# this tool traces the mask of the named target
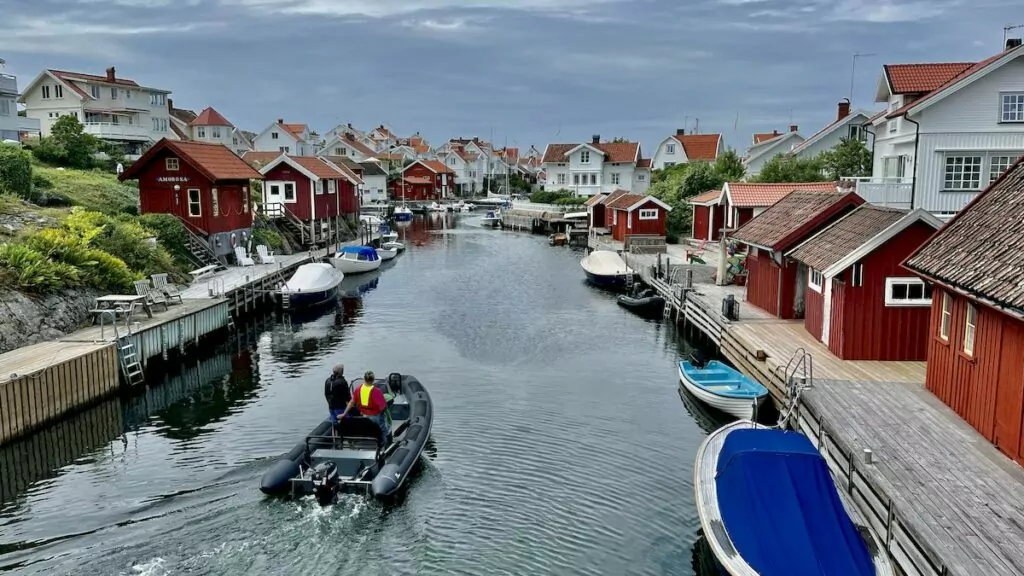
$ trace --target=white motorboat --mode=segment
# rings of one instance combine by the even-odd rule
[[[397,248],[385,248],[376,248],[376,252],[382,262],[390,260],[396,257],[398,253]]]
[[[346,274],[357,274],[375,270],[380,267],[382,260],[375,248],[368,246],[344,246],[331,260],[331,264],[336,268]]]
[[[617,252],[597,250],[582,258],[580,263],[588,280],[595,285],[610,288],[625,288],[629,277],[634,275],[634,271],[629,267]]]
[[[432,212],[446,212],[448,208],[436,202],[432,202],[428,207],[428,210]]]
[[[502,220],[500,210],[487,210],[481,218],[481,225],[485,227],[498,227]]]
[[[360,217],[360,221],[372,232],[377,232],[384,221],[378,216],[370,214],[362,214]]]
[[[404,204],[395,208],[393,216],[396,222],[407,222],[413,220],[413,212]]]
[[[382,248],[389,250],[394,249],[399,253],[403,252],[406,248],[405,244],[395,241],[389,241],[382,244]]]
[[[292,277],[276,291],[281,307],[288,309],[293,309],[309,307],[327,302],[335,298],[338,292],[338,287],[344,279],[343,271],[324,263],[306,263],[298,267]]]
[[[463,205],[463,210],[468,212],[472,212],[476,209],[476,205],[472,202],[468,202]]]

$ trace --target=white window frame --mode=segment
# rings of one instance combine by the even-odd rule
[[[581,164],[589,164],[590,162],[590,151],[588,150],[582,150],[580,154],[580,160]]]
[[[314,195],[321,195],[325,194],[326,190],[326,185],[327,179],[320,179],[318,182],[314,183]]]
[[[659,215],[659,210],[655,208],[656,209],[639,209],[638,220],[657,220]]]
[[[249,205],[251,200],[250,197],[250,192],[248,187],[244,186],[242,189],[243,200],[242,209],[242,213],[249,213]]]
[[[965,317],[965,328],[963,346],[963,351],[965,355],[973,358],[975,350],[977,326],[977,308],[972,304],[968,302]]]
[[[180,169],[180,163],[178,158],[165,158],[165,169],[169,171],[176,171]]]
[[[202,217],[201,198],[201,189],[195,188],[188,188],[187,193],[188,209],[189,217],[197,218]],[[192,200],[192,193],[196,192],[196,200]],[[193,205],[197,209],[193,212]]]
[[[580,180],[581,182],[580,174],[578,173],[574,173],[573,176],[573,185],[576,186],[580,186]]]
[[[1000,153],[994,153],[989,156],[988,167],[988,184],[991,185],[1019,159],[1022,154],[1016,152],[1008,153],[998,152]],[[995,172],[998,160],[999,171]]]
[[[671,155],[675,154],[675,145],[673,144],[668,144],[666,148],[666,153]]]
[[[206,136],[206,132],[205,127],[200,126],[196,128],[197,132],[197,138],[205,138]]]
[[[43,85],[41,88],[42,95],[42,99],[46,100],[51,99],[51,89],[49,85]]]
[[[212,127],[211,130],[212,134],[211,134],[213,138],[218,139],[222,138],[221,137],[221,128],[219,127]]]
[[[946,191],[977,191],[983,189],[985,172],[984,173],[985,155],[979,153],[946,154],[943,164],[943,184],[941,190]],[[968,181],[963,176],[976,173],[976,185],[972,185],[974,180]],[[955,160],[961,160],[958,165]]]
[[[645,181],[645,175],[643,174],[639,174],[636,176],[637,180],[637,181],[641,182]]]
[[[279,134],[276,132],[272,132],[271,135],[271,139],[273,139],[275,140],[279,138]]]
[[[940,318],[939,337],[944,341],[948,342],[949,340],[952,317],[952,304],[950,295],[946,292],[943,292],[942,305],[940,312]]]
[[[337,181],[336,181],[332,179],[328,181],[328,194],[335,194],[337,190]]]
[[[591,173],[589,179],[589,184],[593,186],[598,184],[597,183],[597,174],[595,173]]]
[[[282,185],[281,195],[282,199],[282,203],[297,203],[297,196],[296,183],[293,181],[285,181],[281,183]],[[289,201],[288,196],[288,191],[289,185],[291,188],[292,197]]]
[[[559,173],[557,176],[557,184],[560,185],[566,185],[567,183],[567,175],[564,173]]]
[[[111,87],[110,92],[111,90],[111,99],[113,100],[117,100],[118,98],[118,89],[115,87]]]
[[[11,108],[10,101],[6,99],[0,99],[0,116],[10,116],[10,110]]]
[[[616,172],[614,172],[610,174],[610,183],[613,185],[619,185],[620,181],[620,174]]]
[[[1019,123],[1024,122],[1024,92],[1006,92],[1000,93],[1000,123]]]
[[[55,99],[62,99],[63,97],[63,86],[59,84],[55,84],[54,87],[54,95]]]
[[[911,277],[890,277],[886,278],[885,301],[885,306],[890,307],[908,307],[931,306],[933,298],[924,296],[918,299],[898,299],[893,297],[893,290],[896,285],[920,285],[922,288],[922,294],[926,293],[929,285],[919,278]]]
[[[98,99],[101,97],[101,91],[100,86],[96,85],[91,85],[90,88],[90,93],[93,98]]]
[[[822,294],[822,290],[824,279],[822,272],[812,268],[808,268],[808,287],[814,291]]]
[[[897,118],[892,119],[888,120],[887,124],[888,128],[888,133],[891,134],[898,132]]]
[[[220,215],[219,206],[219,194],[217,188],[212,188],[210,193],[211,197],[212,211],[212,216],[216,217]]]
[[[851,287],[863,287],[863,263],[856,263],[851,267],[850,282]]]

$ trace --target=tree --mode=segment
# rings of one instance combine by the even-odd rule
[[[788,154],[778,154],[766,163],[755,180],[764,183],[809,182],[827,181],[823,168],[820,157],[806,158]]]
[[[36,155],[42,160],[77,168],[90,168],[93,162],[93,155],[98,149],[98,142],[93,136],[84,133],[82,124],[74,116],[66,115],[60,117],[52,126],[50,136],[41,139]]]
[[[648,193],[671,206],[672,210],[666,220],[666,232],[667,240],[675,242],[690,230],[692,213],[687,202],[690,198],[720,187],[725,181],[710,163],[703,162],[692,162],[673,166],[655,172],[660,173],[659,179],[648,188]]]
[[[607,143],[630,143],[630,142],[627,138],[621,137],[615,137],[614,139],[604,141]]]
[[[819,159],[826,174],[831,180],[839,180],[852,177],[870,176],[872,171],[872,154],[863,141],[856,139],[843,138],[840,143],[830,150],[821,153]]]
[[[0,143],[0,193],[11,193],[31,200],[32,186],[32,173],[31,158],[28,152],[22,150],[19,146]]]
[[[735,150],[731,148],[718,157],[714,165],[714,169],[723,182],[733,182],[742,180],[746,171],[741,159]]]

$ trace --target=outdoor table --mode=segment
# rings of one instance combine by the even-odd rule
[[[116,294],[103,296],[96,298],[96,310],[108,310],[115,309],[119,307],[127,311],[126,317],[126,322],[129,322],[135,306],[141,306],[144,310],[149,318],[153,317],[152,311],[146,300],[146,296],[134,295],[119,295]]]

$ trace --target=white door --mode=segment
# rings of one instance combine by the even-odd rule
[[[265,196],[265,203],[270,204],[281,203],[283,199],[282,192],[282,186],[278,183],[268,183],[266,187]]]

